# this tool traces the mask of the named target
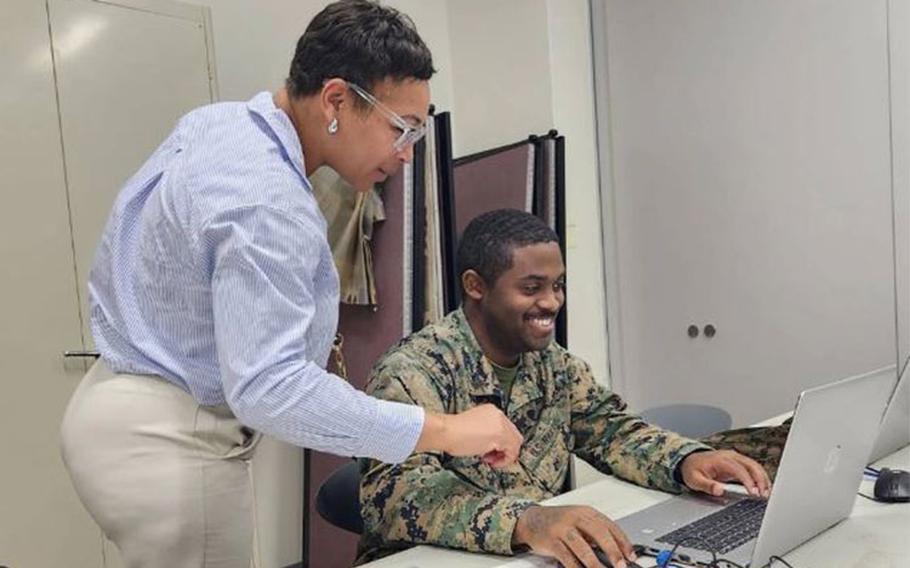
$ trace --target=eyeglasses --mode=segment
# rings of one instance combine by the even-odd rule
[[[400,152],[419,141],[427,133],[427,125],[423,124],[415,127],[399,115],[390,109],[361,87],[348,81],[347,85],[358,95],[378,111],[396,128],[402,132],[393,144],[394,152]]]

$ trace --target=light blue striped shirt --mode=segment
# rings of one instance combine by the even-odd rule
[[[338,277],[326,236],[326,225],[307,180],[299,138],[287,115],[275,106],[270,92],[262,92],[246,103],[223,103],[195,109],[180,120],[177,127],[119,193],[99,245],[89,281],[92,333],[103,358],[118,372],[158,375],[185,389],[202,405],[228,404],[241,423],[297,445],[342,455],[370,457],[389,462],[402,462],[414,449],[425,418],[421,408],[373,399],[324,370],[337,324],[339,297]]]

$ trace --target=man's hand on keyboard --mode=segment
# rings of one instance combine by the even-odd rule
[[[771,482],[764,468],[754,460],[731,450],[717,450],[713,451],[699,452],[691,454],[684,459],[680,467],[680,473],[685,484],[688,488],[717,496],[724,495],[724,483],[730,481],[737,481],[742,484],[751,496],[767,498],[770,494]]]

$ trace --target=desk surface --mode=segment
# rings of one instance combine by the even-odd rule
[[[910,563],[910,504],[884,504],[857,496],[852,513],[847,519],[783,556],[795,568],[855,567],[860,568],[906,568]],[[643,488],[612,477],[606,477],[601,480],[546,501],[550,505],[591,505],[611,518],[617,519],[669,498],[668,494]],[[419,567],[447,568],[452,567],[469,568],[556,566],[532,555],[522,555],[514,558],[457,551],[428,546],[419,546],[365,565],[370,568]],[[875,463],[876,467],[910,469],[910,445]],[[864,480],[859,491],[867,495],[872,495],[873,481]],[[645,559],[641,566],[654,566],[653,560]]]

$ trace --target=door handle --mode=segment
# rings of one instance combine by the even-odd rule
[[[96,351],[72,350],[68,350],[63,352],[63,358],[91,358],[96,359],[100,358],[100,353]]]

